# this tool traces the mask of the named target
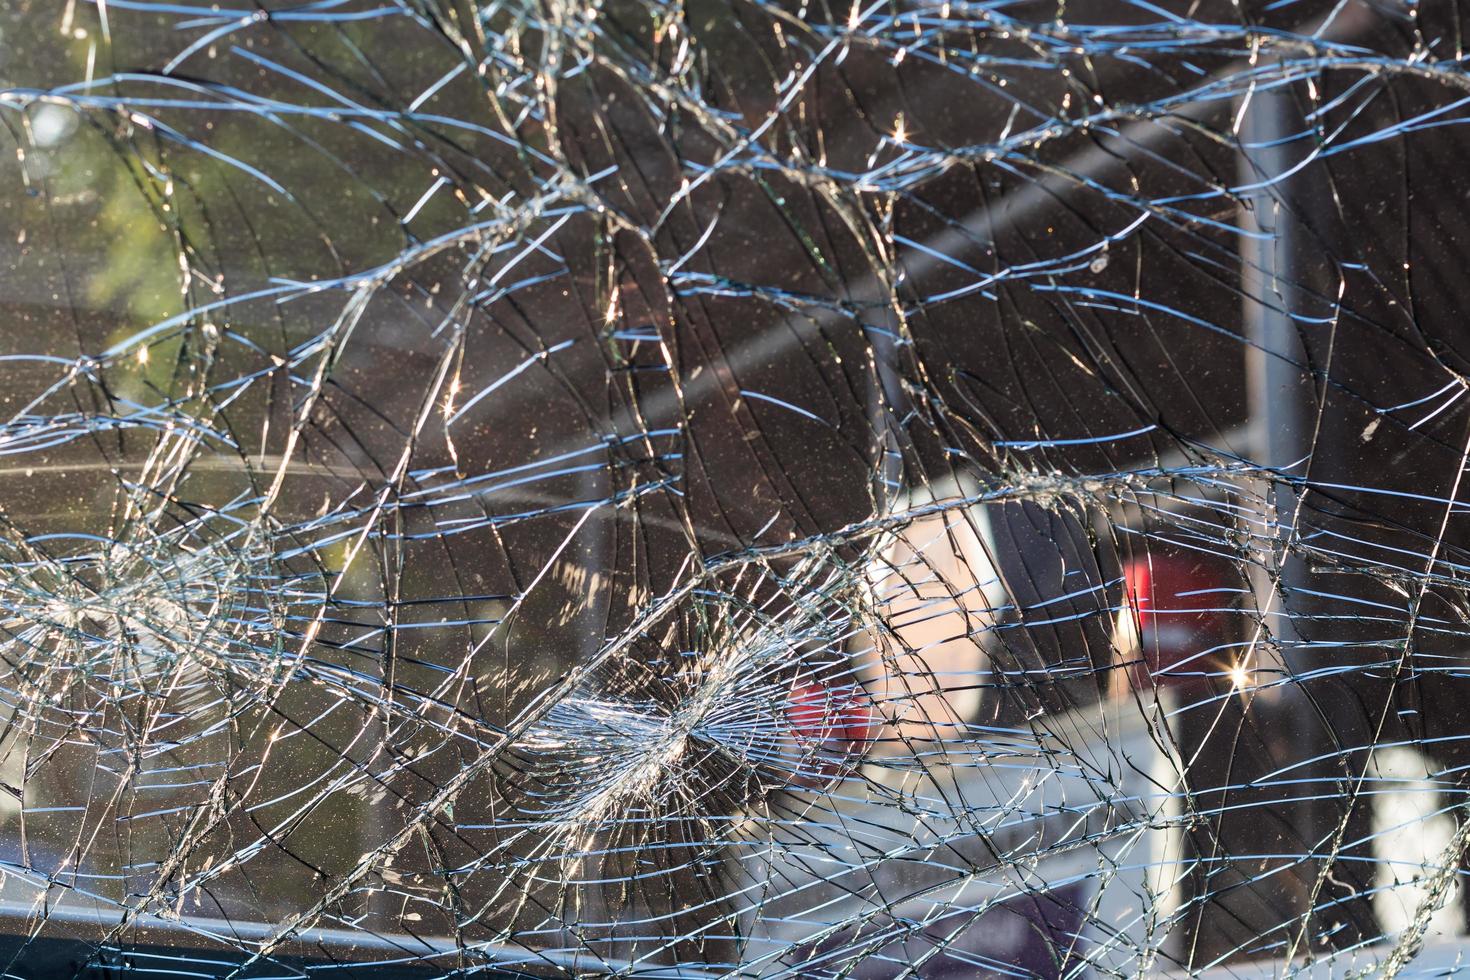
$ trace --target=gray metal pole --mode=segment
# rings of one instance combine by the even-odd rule
[[[1312,386],[1303,369],[1305,353],[1294,316],[1303,306],[1302,234],[1295,208],[1293,173],[1309,150],[1312,142],[1301,137],[1308,127],[1288,85],[1270,89],[1253,89],[1245,98],[1236,118],[1241,151],[1238,186],[1246,206],[1241,209],[1241,267],[1244,332],[1251,346],[1247,350],[1248,441],[1253,462],[1272,471],[1274,477],[1261,481],[1264,507],[1257,517],[1267,523],[1249,530],[1264,536],[1271,558],[1256,576],[1255,591],[1264,626],[1257,640],[1254,667],[1261,667],[1279,651],[1280,665],[1295,676],[1303,666],[1288,601],[1296,571],[1291,546],[1300,500],[1294,486],[1282,478],[1304,477],[1312,448]]]

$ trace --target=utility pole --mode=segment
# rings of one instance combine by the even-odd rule
[[[1294,315],[1302,309],[1301,229],[1292,176],[1305,154],[1303,134],[1308,127],[1287,84],[1271,88],[1253,88],[1244,98],[1236,118],[1241,151],[1238,192],[1242,200],[1240,252],[1244,331],[1247,341],[1248,445],[1253,462],[1267,474],[1259,483],[1262,506],[1256,518],[1264,523],[1250,529],[1268,559],[1254,584],[1262,625],[1255,645],[1256,667],[1261,666],[1260,650],[1269,648],[1290,677],[1302,669],[1295,626],[1286,603],[1295,574],[1291,546],[1301,498],[1291,480],[1305,475],[1312,451],[1312,390],[1305,372],[1306,354]]]
[[[1255,821],[1217,828],[1225,850],[1243,854],[1331,854],[1342,839],[1342,823],[1349,818],[1333,800],[1330,779],[1339,775],[1333,733],[1338,724],[1329,691],[1308,679],[1321,666],[1302,617],[1309,570],[1300,552],[1305,514],[1303,481],[1311,471],[1317,431],[1317,390],[1307,346],[1329,268],[1320,244],[1310,231],[1310,219],[1317,210],[1313,195],[1315,128],[1306,116],[1303,86],[1268,76],[1240,99],[1234,120],[1239,145],[1240,251],[1243,331],[1246,339],[1248,453],[1259,475],[1252,488],[1260,508],[1245,508],[1251,552],[1260,559],[1249,567],[1256,617],[1250,624],[1245,664],[1260,691],[1245,694],[1238,703],[1241,744],[1254,744],[1258,750],[1232,760],[1234,785],[1260,779],[1247,808],[1280,815],[1276,822]],[[1288,926],[1274,936],[1287,941],[1287,956],[1314,955],[1312,907],[1344,897],[1340,885],[1362,870],[1344,867],[1330,856],[1301,862],[1292,874],[1274,874],[1275,883],[1257,883],[1254,899],[1266,903],[1267,927]],[[1355,924],[1332,941],[1354,942],[1373,929],[1370,911],[1342,908],[1334,914]],[[1215,759],[1214,779],[1225,773],[1224,761]]]

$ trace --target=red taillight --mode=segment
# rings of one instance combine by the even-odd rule
[[[1133,684],[1143,687],[1201,679],[1224,668],[1211,651],[1226,641],[1226,610],[1235,600],[1232,591],[1222,588],[1225,579],[1221,569],[1206,557],[1155,554],[1123,564],[1124,593],[1121,625],[1132,624],[1133,630],[1123,632],[1138,649],[1118,651],[1131,662]]]
[[[822,683],[798,683],[791,691],[791,697],[786,704],[786,718],[797,739],[826,750],[846,754],[866,752],[878,734],[879,715],[867,693],[856,685],[829,686]]]
[[[1231,597],[1220,585],[1219,579],[1212,568],[1203,563],[1175,557],[1154,556],[1130,562],[1124,565],[1125,605],[1142,629],[1160,628],[1174,622],[1192,628],[1215,622],[1220,618],[1220,611]]]

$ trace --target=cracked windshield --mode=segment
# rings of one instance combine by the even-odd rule
[[[0,974],[6,977],[974,978],[1451,976],[1470,960],[1470,197],[1470,5],[1450,0],[805,0],[0,0]]]

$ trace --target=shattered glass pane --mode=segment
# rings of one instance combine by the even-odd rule
[[[156,0],[10,0],[0,23],[0,966],[6,976],[561,976],[891,978],[1430,974],[1457,970],[1469,920],[1470,432],[1466,11],[1450,0],[855,0],[310,0],[233,6]]]

